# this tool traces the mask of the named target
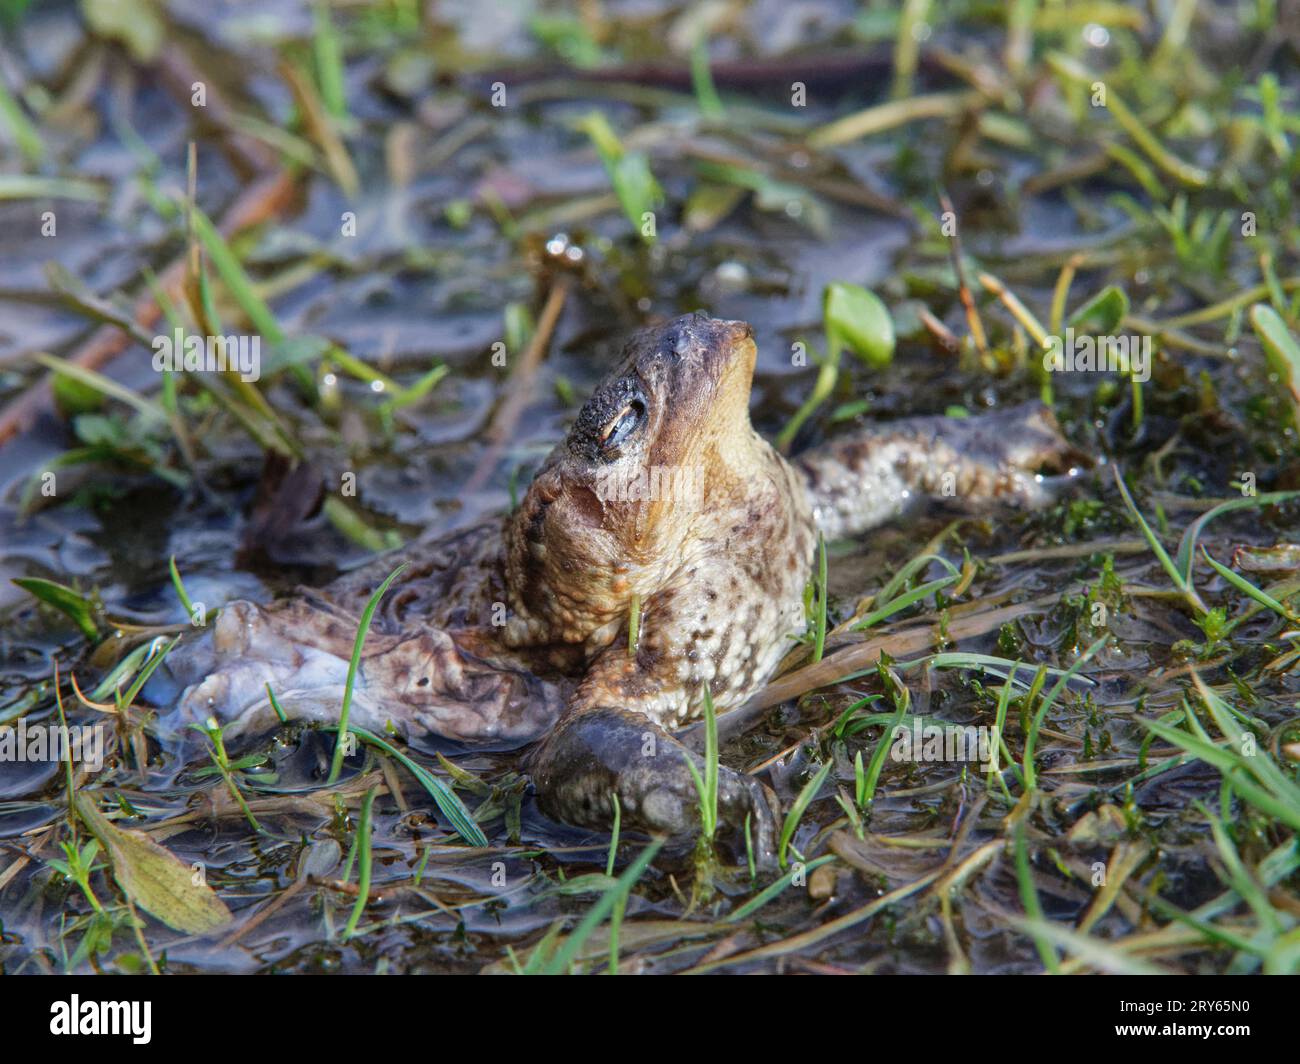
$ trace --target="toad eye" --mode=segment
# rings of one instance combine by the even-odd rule
[[[646,410],[645,404],[640,399],[633,399],[626,403],[604,428],[598,438],[602,449],[608,451],[616,449],[628,440],[639,427],[645,418]]]

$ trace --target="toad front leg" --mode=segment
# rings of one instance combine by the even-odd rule
[[[706,687],[720,712],[739,705],[768,677],[790,644],[787,637],[803,627],[802,589],[810,566],[814,540],[805,511],[767,510],[765,517],[785,526],[766,552],[726,551],[719,544],[704,557],[683,568],[674,582],[645,601],[637,647],[629,649],[626,630],[593,662],[560,723],[532,756],[531,770],[542,810],[557,820],[597,828],[609,828],[616,796],[623,822],[653,833],[690,836],[701,828],[700,798],[695,776],[706,777],[704,760],[669,732],[701,716]],[[745,836],[760,861],[770,856],[775,834],[774,800],[757,780],[720,765],[717,818],[734,853],[745,854]]]
[[[613,820],[616,800],[622,824],[653,833],[687,837],[700,831],[701,798],[695,777],[708,778],[704,759],[635,707],[636,697],[629,693],[620,697],[617,686],[600,699],[590,689],[570,709],[530,758],[529,766],[542,811],[555,820],[608,831]],[[718,769],[718,818],[724,838],[739,858],[750,845],[759,864],[771,861],[776,831],[775,800],[757,780],[720,765]],[[662,700],[657,692],[651,696],[656,703]]]

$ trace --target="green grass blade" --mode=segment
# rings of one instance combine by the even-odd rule
[[[724,918],[724,922],[733,923],[746,919],[780,894],[791,884],[798,871],[793,869],[779,878],[733,912]],[[835,854],[828,854],[807,862],[802,870],[807,875],[817,868],[837,859]]]
[[[93,642],[98,640],[99,634],[94,618],[94,609],[90,601],[70,587],[42,578],[28,577],[12,579],[15,585],[69,617],[88,640]]]
[[[370,598],[361,616],[347,675],[337,738],[327,785],[333,785],[337,780],[341,770],[344,746],[343,737],[348,732],[348,721],[355,682],[364,641],[379,601],[397,576],[402,572],[407,563],[402,563],[388,576]]]
[[[454,830],[469,844],[476,847],[488,847],[489,841],[459,797],[440,779],[425,767],[419,764],[381,737],[361,727],[353,726],[350,730],[361,740],[383,751],[408,770],[431,796]]]
[[[1059,959],[1052,942],[1033,881],[1023,821],[1016,823],[1014,839],[1015,866],[1022,905],[1029,919],[1024,926],[1033,940],[1046,970],[1053,974],[1059,974]]]
[[[1025,738],[1023,758],[1023,769],[1026,787],[1036,787],[1036,770],[1034,764],[1034,751],[1039,730],[1048,711],[1072,678],[1093,656],[1103,648],[1109,639],[1109,635],[1104,635],[1089,646],[1070,668],[1062,674],[1049,692],[1042,700],[1031,722]]]
[[[342,936],[344,942],[352,937],[369,900],[372,866],[371,823],[373,804],[377,788],[373,785],[367,791],[362,804],[357,830],[357,850],[359,870],[358,890],[355,902]]]
[[[542,974],[563,974],[568,973],[586,941],[595,930],[611,913],[618,902],[625,901],[631,889],[663,846],[664,841],[658,839],[651,842],[588,912],[566,939],[562,947],[539,964],[538,970]]]
[[[1284,605],[1246,579],[1216,560],[1202,546],[1202,554],[1208,564],[1231,585],[1265,607],[1271,610],[1290,623],[1300,623],[1300,619]]]
[[[1191,522],[1185,530],[1176,552],[1174,564],[1187,583],[1191,583],[1193,559],[1197,538],[1208,523],[1221,515],[1241,509],[1272,505],[1300,496],[1300,491],[1279,491],[1229,500],[1210,509]]]
[[[803,788],[787,814],[781,830],[778,852],[778,858],[781,869],[786,867],[786,853],[793,836],[804,813],[815,797],[833,767],[833,762],[827,761],[818,772]]]

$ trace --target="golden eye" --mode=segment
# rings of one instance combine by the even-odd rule
[[[606,449],[616,448],[626,441],[640,424],[645,414],[645,405],[639,400],[632,400],[623,406],[619,412],[605,427],[601,433],[599,439],[601,446]]]

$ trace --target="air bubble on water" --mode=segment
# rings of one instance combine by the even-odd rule
[[[384,391],[384,383],[379,380],[373,380],[370,384],[370,388],[372,392],[380,393]]]
[[[715,278],[720,285],[733,290],[741,290],[748,286],[750,278],[748,269],[743,263],[732,260],[719,264],[715,271]]]
[[[1086,43],[1094,48],[1104,48],[1109,42],[1110,36],[1106,28],[1098,24],[1090,23],[1083,29],[1083,36]]]

